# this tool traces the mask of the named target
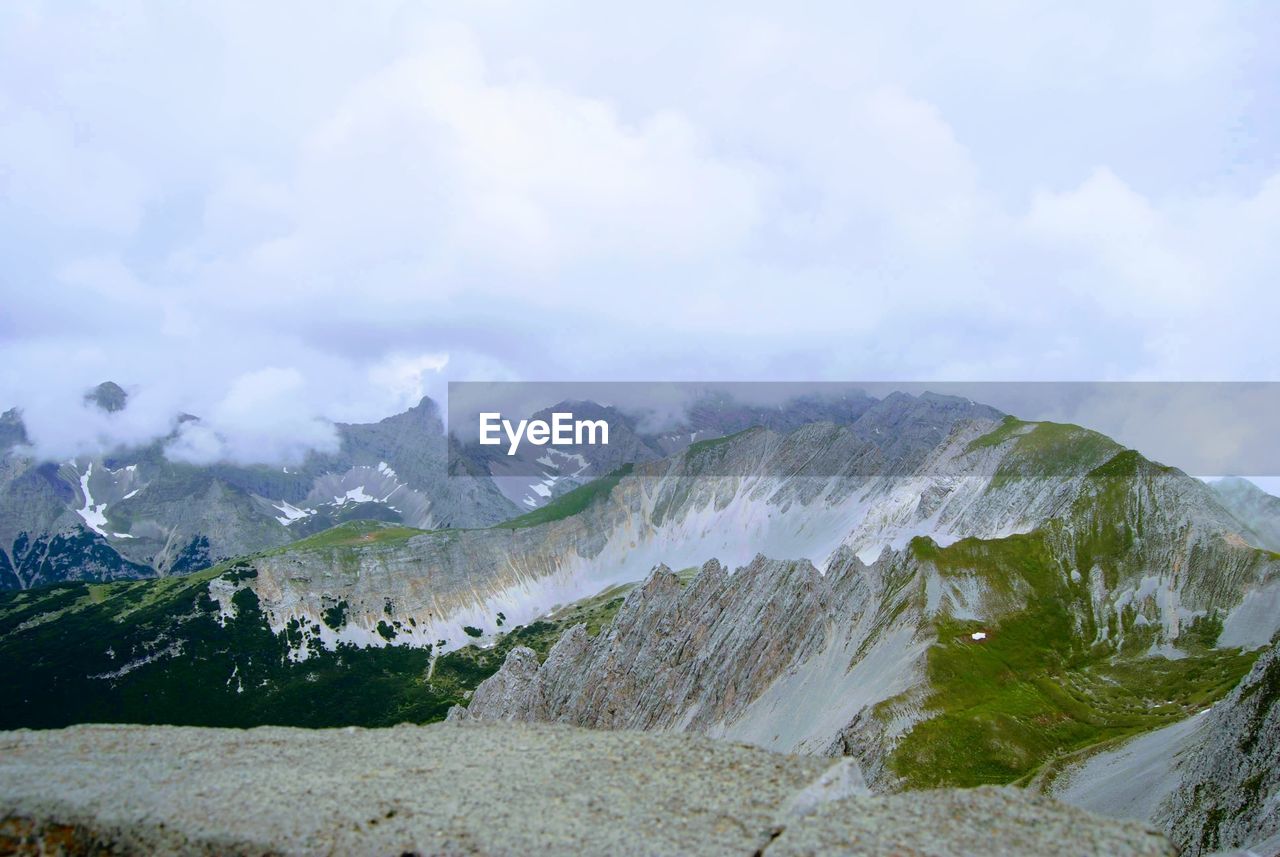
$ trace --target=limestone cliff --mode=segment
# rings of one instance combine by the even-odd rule
[[[1208,714],[1198,744],[1180,763],[1180,783],[1156,813],[1156,820],[1168,829],[1172,839],[1191,857],[1224,848],[1250,846],[1280,834],[1280,716],[1280,640],[1259,659],[1251,672],[1231,694]]]

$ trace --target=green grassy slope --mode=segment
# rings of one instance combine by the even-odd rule
[[[405,541],[414,536],[430,532],[397,524],[372,520],[358,520],[344,523],[286,545],[263,553],[273,555],[302,551],[384,544],[392,544]]]
[[[1093,643],[1097,630],[1091,609],[1087,574],[1074,581],[1042,532],[986,541],[967,539],[942,549],[926,538],[913,541],[911,551],[944,575],[960,574],[980,577],[994,593],[1013,596],[1024,605],[993,622],[954,619],[944,614],[931,621],[938,642],[927,652],[928,693],[924,701],[924,720],[903,737],[890,756],[889,766],[910,787],[968,786],[1019,781],[1070,754],[1164,726],[1188,716],[1226,695],[1249,669],[1257,653],[1212,648],[1221,626],[1216,617],[1205,617],[1188,628],[1176,642],[1189,656],[1175,660],[1146,654],[1154,636],[1126,613],[1124,647]]]

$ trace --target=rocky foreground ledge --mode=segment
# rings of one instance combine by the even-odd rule
[[[63,730],[0,732],[0,854],[303,854],[382,855],[632,854],[1083,855],[1172,855],[1164,836],[1139,824],[1104,819],[1051,800],[1007,789],[948,790],[871,798],[848,763],[787,755],[692,736],[593,731],[548,725],[463,723],[370,730],[226,729],[90,725]]]

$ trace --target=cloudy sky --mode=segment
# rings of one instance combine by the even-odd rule
[[[187,453],[196,458],[278,459],[332,441],[323,419],[368,420],[399,410],[452,379],[1278,380],[1280,287],[1280,14],[1270,2],[923,2],[798,4],[418,3],[14,3],[0,4],[0,407],[21,406],[38,447],[52,455],[165,432],[176,410],[200,414],[209,430]],[[106,422],[80,408],[84,388],[109,377],[134,392],[127,414]]]

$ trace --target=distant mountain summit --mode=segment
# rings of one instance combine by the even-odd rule
[[[1274,551],[1280,551],[1280,498],[1266,492],[1249,480],[1237,477],[1228,477],[1212,482],[1211,486],[1221,501],[1257,538],[1258,545]]]
[[[27,443],[27,437],[20,413],[15,407],[0,414],[0,453],[4,452],[14,446]]]
[[[116,383],[111,381],[105,381],[85,393],[83,398],[87,404],[91,404],[108,413],[114,413],[125,409],[128,401],[128,393]]]

